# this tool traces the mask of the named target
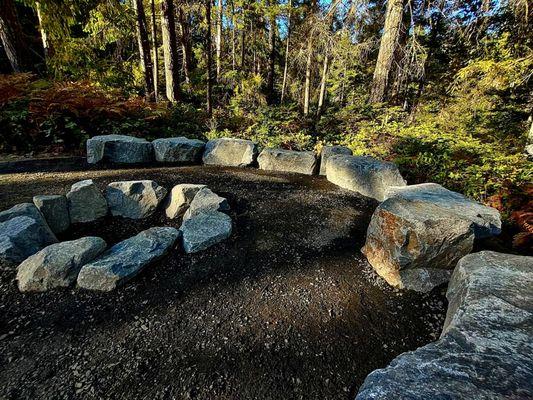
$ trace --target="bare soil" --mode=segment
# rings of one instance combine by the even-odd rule
[[[80,159],[66,162],[33,164],[14,169],[19,172],[0,175],[0,210],[21,202],[30,201],[33,195],[66,193],[73,182],[91,177],[103,190],[110,181],[151,178],[169,189],[177,183],[203,183],[229,200],[235,229],[230,239],[199,254],[187,255],[178,249],[118,290],[110,293],[97,293],[74,288],[38,294],[18,293],[13,269],[0,271],[0,398],[11,399],[331,399],[352,399],[368,373],[389,363],[395,356],[435,340],[440,332],[446,307],[443,287],[425,295],[391,289],[374,273],[360,252],[370,217],[377,203],[352,192],[345,191],[318,177],[269,173],[255,170],[202,167],[160,167],[120,169],[88,169]],[[161,211],[146,220],[136,221],[113,218],[73,227],[60,240],[98,234],[111,245],[152,226],[180,226],[180,220],[167,220]]]

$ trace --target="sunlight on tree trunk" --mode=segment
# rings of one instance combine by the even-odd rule
[[[222,40],[222,24],[223,8],[223,4],[222,0],[217,0],[217,13],[216,30],[217,28],[215,41],[216,49],[216,80],[219,81],[221,77],[221,62]]]
[[[22,72],[31,70],[31,62],[30,51],[19,20],[13,0],[0,0],[0,39],[10,64],[14,72]]]
[[[184,9],[181,5],[178,10],[178,18],[180,29],[180,38],[183,55],[183,70],[185,77],[185,81],[190,84],[190,75],[192,67],[192,48],[190,31],[189,26]]]
[[[280,101],[283,103],[286,91],[287,81],[288,67],[289,51],[290,47],[291,25],[291,18],[292,4],[292,0],[289,0],[288,6],[287,25],[287,33],[285,51],[284,69],[283,76],[282,84],[281,97]]]
[[[206,0],[206,23],[207,27],[206,40],[207,72],[207,112],[210,117],[212,114],[212,86],[213,82],[212,71],[212,42],[211,35],[212,37],[211,20],[211,0]]]
[[[266,91],[267,103],[271,105],[274,103],[274,91],[275,69],[275,58],[276,50],[275,46],[276,28],[276,18],[274,12],[270,8],[270,0],[266,1],[267,8],[267,12],[269,12],[269,31],[268,36],[269,50],[269,64],[267,76],[267,86]]]
[[[45,63],[47,63],[50,56],[51,51],[47,33],[44,27],[42,14],[41,5],[39,1],[35,1],[35,8],[39,25],[39,29],[41,37],[41,39],[43,47],[43,52],[45,60]]]
[[[329,65],[329,55],[326,50],[324,57],[323,69],[322,72],[321,84],[320,88],[318,104],[317,109],[317,119],[319,119],[322,113],[325,100],[326,92],[327,81],[327,77]]]
[[[146,93],[144,94],[149,101],[154,101],[154,91],[153,72],[150,51],[150,47],[147,28],[145,12],[142,0],[133,0],[133,4],[136,16],[137,28],[137,38],[139,50],[140,62],[144,77],[145,89]]]
[[[151,20],[152,40],[153,60],[154,66],[153,70],[154,82],[154,98],[157,103],[159,96],[158,92],[159,78],[159,62],[157,40],[157,34],[156,15],[155,0],[151,0]]]
[[[311,73],[313,54],[313,44],[312,35],[308,39],[307,56],[306,61],[305,78],[304,89],[303,108],[303,112],[305,116],[309,115],[310,103],[310,95],[311,77]]]
[[[180,76],[177,49],[177,42],[173,0],[162,0],[162,36],[164,56],[166,89],[166,97],[171,102],[175,102],[179,99],[180,93],[179,78]]]

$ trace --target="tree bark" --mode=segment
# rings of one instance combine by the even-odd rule
[[[269,51],[269,63],[267,75],[267,79],[266,96],[268,104],[273,104],[275,99],[274,98],[274,91],[275,69],[275,59],[276,51],[275,47],[276,27],[276,19],[274,13],[269,9],[269,31],[268,35]],[[270,6],[270,0],[267,0],[267,6]]]
[[[152,39],[153,61],[154,64],[153,69],[154,91],[154,98],[157,103],[159,96],[158,90],[159,82],[159,62],[157,40],[157,34],[156,15],[155,0],[151,0],[151,25]]]
[[[141,68],[143,72],[145,84],[145,96],[150,101],[154,101],[154,92],[153,69],[150,53],[150,45],[147,28],[146,17],[142,0],[133,0],[133,4],[136,16],[137,28],[137,36],[139,51]]]
[[[212,37],[211,20],[211,0],[206,0],[206,13],[207,35],[206,39],[207,73],[207,112],[210,117],[212,114],[212,85],[213,81],[212,72],[212,42],[211,35]]]
[[[304,92],[303,107],[303,112],[305,116],[309,115],[310,103],[310,93],[311,77],[311,73],[313,54],[313,45],[312,36],[310,36],[308,40],[307,55],[305,74]]]
[[[174,11],[174,4],[173,0],[163,0],[161,4],[162,6],[162,33],[165,69],[166,95],[167,99],[171,102],[176,102],[180,96],[180,88],[179,83],[180,75],[178,57],[176,31]]]
[[[43,52],[45,61],[45,65],[51,54],[51,49],[50,44],[47,33],[44,27],[42,11],[40,2],[36,0],[35,4],[35,8],[38,20],[41,39],[43,47]]]
[[[285,55],[284,68],[282,84],[281,99],[279,100],[283,103],[286,91],[287,80],[288,68],[288,61],[290,45],[291,27],[291,16],[292,0],[289,0],[288,6],[287,29],[287,33],[285,51]]]
[[[245,68],[245,39],[246,23],[245,4],[243,4],[242,9],[242,20],[241,41],[241,63],[240,61],[241,72],[244,72]]]
[[[11,66],[14,72],[20,72],[29,71],[33,69],[31,61],[31,54],[17,14],[14,2],[13,0],[0,0],[0,39]]]
[[[236,25],[235,4],[235,0],[231,0],[231,11],[232,29],[231,33],[232,35],[231,40],[232,38],[232,70],[235,71],[236,67]]]
[[[327,77],[329,65],[329,56],[326,50],[324,57],[324,60],[323,67],[319,97],[317,111],[317,119],[319,119],[322,113],[325,100],[326,92],[327,81]]]
[[[185,80],[188,84],[190,81],[190,75],[192,67],[192,48],[190,30],[186,15],[183,7],[179,7],[178,14],[178,21],[179,21],[181,37],[180,37],[183,55],[183,69],[185,77]]]
[[[223,8],[223,4],[222,0],[217,0],[217,7],[216,36],[215,40],[216,52],[216,80],[219,81],[221,76],[221,62],[222,40],[222,24]]]
[[[393,63],[400,37],[403,17],[403,11],[406,0],[388,0],[387,6],[386,17],[377,60],[373,78],[372,88],[370,98],[370,102],[377,103],[385,101],[390,82],[391,72],[393,68]]]

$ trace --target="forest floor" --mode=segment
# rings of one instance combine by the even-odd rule
[[[38,294],[17,292],[14,270],[0,270],[0,398],[13,399],[240,399],[352,399],[368,373],[389,363],[395,356],[437,339],[447,310],[443,287],[425,295],[390,289],[375,275],[360,252],[370,216],[377,203],[352,192],[345,191],[318,177],[269,173],[257,170],[202,167],[165,167],[87,170],[82,161],[34,165],[26,171],[0,175],[0,210],[30,200],[33,195],[66,193],[73,182],[91,178],[103,189],[111,180],[152,179],[168,188],[179,183],[203,183],[229,200],[235,229],[230,239],[201,253],[187,255],[177,250],[119,289],[109,293],[96,293],[73,288]],[[75,227],[59,238],[63,240],[91,234],[103,237],[110,245],[155,225],[180,226],[180,220],[168,220],[161,211],[146,220],[134,221],[115,218]]]

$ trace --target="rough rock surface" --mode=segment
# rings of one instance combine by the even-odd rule
[[[197,164],[201,162],[202,158],[203,150],[205,146],[205,142],[195,139],[189,139],[185,137],[176,137],[174,138],[165,138],[157,139],[152,142],[156,161],[161,162],[165,162],[191,164]]]
[[[4,211],[0,212],[0,222],[4,222],[15,217],[24,215],[30,217],[34,219],[41,224],[50,231],[50,235],[54,236],[49,227],[43,215],[35,205],[31,203],[20,203]]]
[[[205,147],[203,158],[204,164],[215,165],[241,167],[249,166],[254,163],[257,153],[256,145],[252,141],[240,139],[222,138],[221,138],[208,141]]]
[[[412,185],[401,187],[391,187],[386,190],[385,198],[396,197],[401,197],[405,199],[420,202],[427,202],[435,205],[455,215],[472,221],[472,225],[476,238],[483,238],[498,235],[501,231],[501,221],[499,212],[494,208],[485,206],[469,199],[461,194],[449,190],[436,183],[423,183],[425,184]]]
[[[258,158],[259,168],[265,170],[298,173],[311,175],[315,174],[317,165],[317,159],[314,152],[310,151],[295,151],[279,149],[264,149],[260,154]]]
[[[327,170],[326,165],[327,161],[331,156],[338,155],[352,155],[352,151],[348,148],[344,146],[334,145],[336,146],[324,146],[321,151],[321,155],[320,170],[319,175],[326,175]]]
[[[48,245],[58,241],[47,225],[27,215],[19,215],[0,223],[0,266],[13,267]]]
[[[118,243],[105,252],[95,260],[83,266],[78,276],[77,282],[80,287],[87,289],[103,291],[110,291],[121,285],[139,274],[143,268],[163,257],[172,247],[180,235],[180,231],[174,228],[168,227],[154,227],[141,232],[135,236]]]
[[[189,207],[185,213],[183,217],[184,220],[188,219],[198,214],[203,212],[214,211],[229,211],[230,207],[226,199],[212,192],[209,188],[206,187],[199,190],[196,194],[191,202]]]
[[[404,186],[407,184],[400,174],[396,165],[392,163],[380,161],[371,157],[361,156],[336,155],[328,158],[326,165],[327,180],[345,189],[356,191],[364,195],[375,199],[382,202],[385,198],[385,192],[388,187],[393,186]]]
[[[66,231],[70,225],[70,219],[68,209],[68,203],[66,197],[62,195],[40,195],[32,197],[35,205],[43,215],[52,231],[57,234]]]
[[[189,208],[190,204],[200,189],[206,188],[206,185],[196,184],[179,184],[174,186],[169,195],[167,203],[165,210],[167,217],[173,219],[183,215],[187,210]]]
[[[356,398],[360,400],[417,399],[491,400],[498,399],[533,399],[533,298],[533,258],[485,251],[465,256],[459,261],[449,285],[447,295],[449,302],[447,317],[441,337],[438,341],[399,356],[386,368],[374,371],[367,377]]]
[[[84,237],[76,240],[57,243],[46,247],[28,258],[19,265],[17,275],[18,287],[20,291],[44,291],[58,287],[67,287],[74,283],[82,266],[91,261],[102,252],[106,249],[106,242],[102,239],[98,237]]]
[[[183,246],[185,252],[190,253],[198,252],[207,248],[226,239],[231,235],[232,229],[232,222],[230,217],[223,213],[216,211],[207,211],[196,215],[189,219],[183,221],[180,231],[182,232]]]
[[[87,163],[97,163],[103,160],[110,161],[116,163],[123,163],[127,164],[134,163],[145,163],[153,161],[153,145],[145,139],[123,135],[101,135],[88,139],[86,144],[87,148]]]
[[[368,228],[366,242],[362,250],[371,265],[390,285],[409,289],[426,291],[444,282],[446,273],[435,273],[435,270],[448,270],[454,268],[458,260],[472,250],[474,237],[470,221],[456,216],[431,203],[410,201],[399,197],[393,197],[383,202],[376,208]],[[423,279],[423,283],[416,279],[417,275]],[[426,270],[413,272],[416,268]]]
[[[149,180],[142,180],[138,181],[129,181],[113,182],[108,185],[106,191],[106,197],[109,208],[113,216],[120,216],[133,219],[145,218],[151,215],[155,212],[161,201],[165,198],[167,191],[164,187],[158,185],[155,181]]]
[[[106,215],[108,211],[107,202],[105,198],[90,178],[76,183],[72,185],[70,190],[66,195],[68,202],[70,219],[72,223],[80,223],[93,221]]]

